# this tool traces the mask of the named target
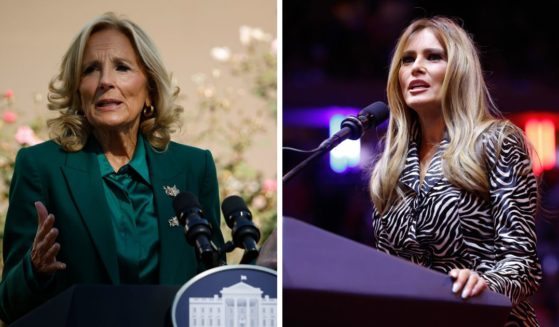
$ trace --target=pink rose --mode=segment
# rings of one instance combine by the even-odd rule
[[[263,182],[263,191],[266,193],[271,193],[276,191],[277,189],[277,180],[267,179]]]
[[[17,119],[17,114],[11,111],[5,111],[2,116],[2,120],[6,123],[10,124],[15,122]]]
[[[30,146],[43,142],[43,140],[42,140],[36,136],[33,130],[28,126],[19,126],[16,132],[15,138],[18,143],[22,145],[30,145]]]
[[[251,207],[257,210],[262,210],[266,208],[267,202],[266,197],[262,195],[256,195],[258,196],[254,197],[251,203]]]
[[[5,98],[10,99],[12,96],[13,98],[14,93],[13,90],[9,89],[5,91],[4,96]]]

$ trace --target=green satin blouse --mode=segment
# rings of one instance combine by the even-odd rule
[[[159,251],[159,244],[158,221],[155,209],[153,192],[149,174],[143,136],[139,133],[134,155],[130,162],[115,172],[99,145],[97,155],[106,198],[111,212],[117,252],[120,277],[120,282],[126,284],[154,284],[158,282]]]

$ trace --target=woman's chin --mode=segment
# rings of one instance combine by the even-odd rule
[[[424,112],[431,112],[435,110],[440,110],[441,106],[441,102],[435,100],[431,98],[427,99],[415,99],[412,101],[408,101],[407,103],[408,107],[409,107],[419,114],[423,113]]]
[[[135,123],[130,121],[119,119],[104,119],[106,120],[96,121],[92,123],[94,129],[105,132],[118,131],[132,130],[136,126],[139,124],[133,124]]]

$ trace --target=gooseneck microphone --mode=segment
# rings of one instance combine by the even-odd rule
[[[257,247],[257,243],[260,239],[260,232],[254,224],[252,220],[252,215],[241,196],[233,195],[226,198],[222,203],[221,209],[226,221],[228,227],[232,229],[232,236],[234,245],[245,250],[240,264],[250,263],[257,257],[259,252]]]
[[[284,175],[282,179],[284,184],[299,172],[304,167],[310,162],[319,156],[335,147],[348,138],[354,140],[359,139],[364,133],[368,129],[374,126],[377,126],[389,117],[389,107],[384,103],[379,101],[371,104],[361,110],[357,116],[350,116],[344,119],[341,124],[341,129],[335,134],[321,143],[319,147],[315,150],[313,150],[313,154],[296,166],[290,171]]]
[[[349,116],[342,121],[340,130],[328,139],[321,143],[319,148],[328,151],[335,147],[345,140],[347,139],[356,140],[362,137],[366,130],[381,123],[388,118],[389,110],[385,103],[379,101],[371,104],[361,110],[357,116]]]
[[[184,228],[184,232],[188,243],[195,248],[198,259],[205,263],[208,268],[210,268],[218,266],[218,251],[211,242],[212,234],[212,227],[206,218],[204,218],[204,214],[200,204],[196,196],[189,192],[181,192],[173,199],[173,207],[176,213],[179,222]]]

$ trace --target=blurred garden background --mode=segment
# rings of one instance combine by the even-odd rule
[[[8,194],[15,155],[20,147],[32,145],[47,139],[46,119],[53,117],[45,105],[49,80],[57,74],[62,56],[81,27],[94,16],[110,11],[127,17],[143,28],[155,42],[164,62],[181,89],[180,100],[185,109],[183,128],[172,136],[175,141],[211,150],[216,161],[221,200],[234,193],[244,198],[262,235],[262,243],[276,224],[277,211],[276,158],[276,80],[277,68],[276,35],[276,2],[269,0],[212,1],[194,0],[172,0],[161,2],[148,2],[127,0],[115,1],[103,0],[94,2],[63,0],[47,2],[36,0],[25,0],[16,2],[1,2],[0,7],[0,124],[0,231],[2,231],[8,203]],[[238,263],[243,251],[237,250],[227,256],[230,263]],[[231,239],[231,230],[223,224],[222,230],[226,240]]]

